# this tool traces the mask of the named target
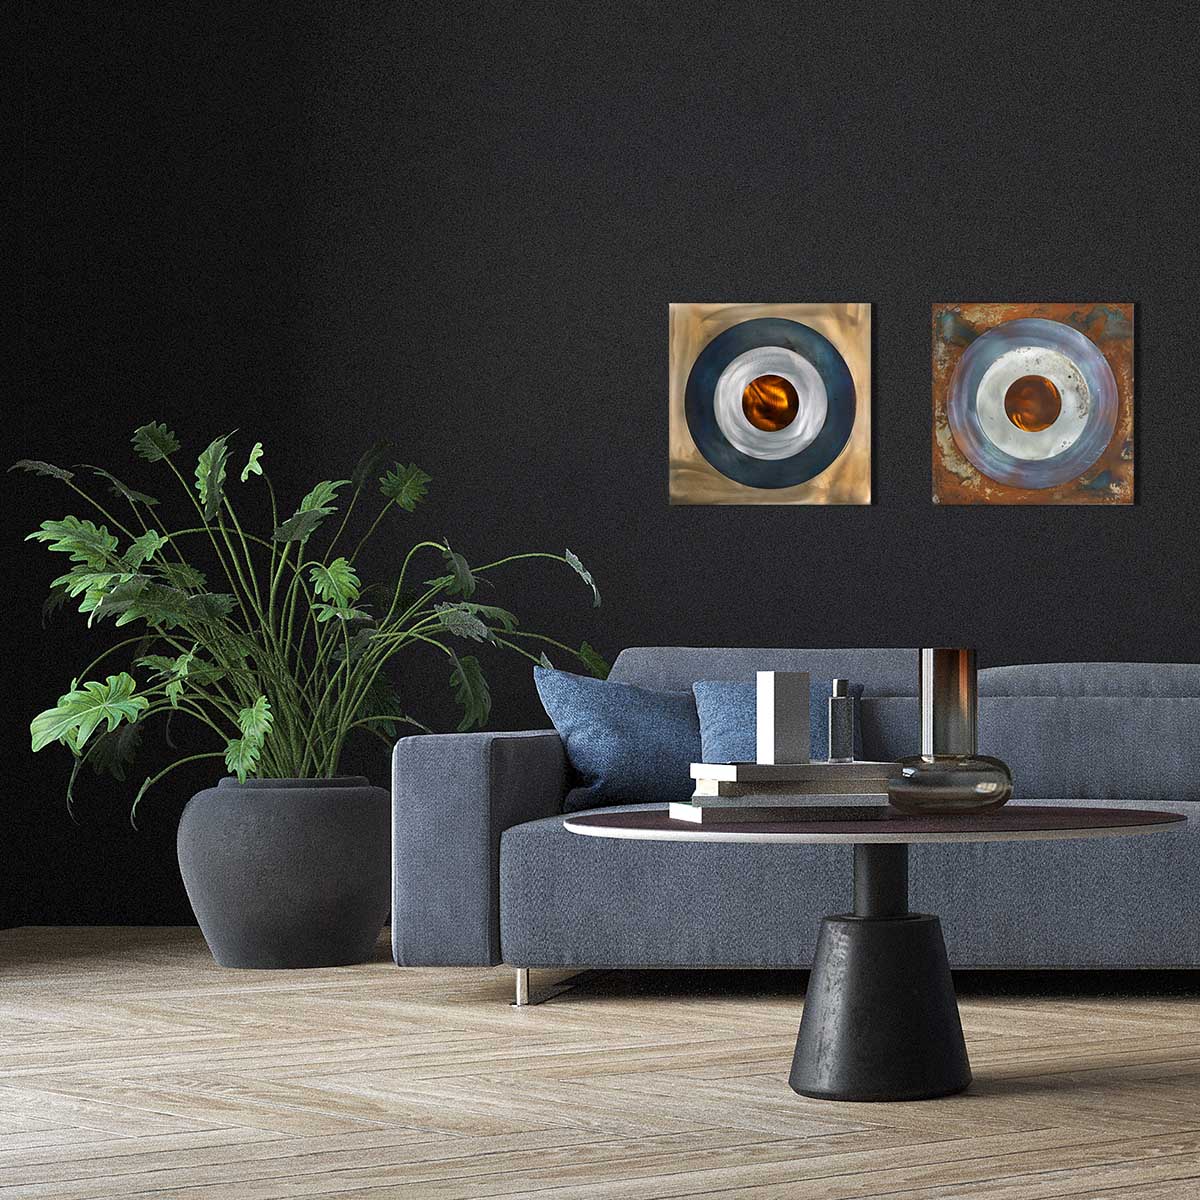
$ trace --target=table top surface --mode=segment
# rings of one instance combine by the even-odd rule
[[[786,820],[695,824],[670,818],[666,809],[595,813],[564,818],[565,828],[574,833],[598,837],[690,842],[845,843],[929,843],[1059,839],[1129,835],[1167,831],[1187,820],[1183,815],[1162,811],[1092,807],[1054,807],[1020,803],[977,814],[909,816],[885,805],[817,807],[806,809],[802,820],[791,813]]]

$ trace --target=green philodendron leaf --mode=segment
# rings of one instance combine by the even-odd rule
[[[463,601],[459,603],[461,607],[486,621],[499,626],[507,632],[511,632],[516,629],[519,623],[518,618],[512,613],[500,607]]]
[[[102,598],[94,610],[93,621],[116,616],[116,625],[125,626],[136,620],[145,620],[148,624],[165,629],[172,628],[186,619],[186,596],[182,593],[155,583],[145,575],[123,576]]]
[[[95,474],[107,480],[110,485],[110,491],[114,494],[122,497],[132,504],[140,504],[149,507],[155,506],[160,502],[156,499],[129,487],[109,472],[101,468],[88,464],[84,464]]]
[[[236,602],[236,598],[232,594],[207,592],[185,598],[186,613],[195,619],[218,622],[229,616]]]
[[[116,624],[125,625],[142,615],[137,607],[151,583],[147,576],[135,574],[125,574],[117,577],[111,586],[86,593],[79,611],[90,613],[88,625],[113,617],[117,617]]]
[[[333,508],[321,508],[313,510],[298,511],[278,526],[273,533],[273,540],[286,542],[307,540],[326,517],[335,511]]]
[[[173,708],[177,708],[186,685],[198,687],[219,680],[225,675],[225,671],[214,664],[198,659],[194,648],[174,658],[161,655],[146,655],[135,659],[135,664],[151,670],[155,681],[164,684],[164,695]]]
[[[317,623],[325,623],[331,620],[353,621],[360,620],[369,621],[373,619],[370,613],[358,608],[337,606],[318,602],[311,607]]]
[[[95,571],[85,565],[77,565],[67,573],[55,579],[52,584],[52,588],[62,588],[68,597],[73,598],[91,591],[104,592],[116,581],[122,578],[122,573],[107,571]]]
[[[260,694],[252,704],[240,710],[238,716],[239,728],[245,738],[256,738],[261,742],[271,730],[273,722],[273,716],[267,696]]]
[[[143,620],[151,626],[165,630],[196,621],[221,623],[229,614],[235,602],[233,595],[218,593],[189,594],[179,589],[158,583],[146,575],[125,575],[109,590],[95,608],[95,619],[102,619],[119,614],[115,625],[124,626],[136,620]]]
[[[129,605],[124,601],[133,591],[140,590],[143,583],[120,579],[118,583],[110,585],[100,584],[85,591],[79,605],[79,612],[88,616],[88,625],[89,629],[95,622],[124,611]],[[118,592],[115,600],[106,608],[105,603],[122,582],[130,585]]]
[[[464,605],[443,603],[435,606],[435,611],[442,626],[449,632],[457,636],[477,641],[486,641],[491,639],[491,632],[485,623],[476,616]]]
[[[207,585],[206,578],[202,572],[184,563],[160,562],[151,564],[149,567],[175,588],[186,591],[203,591]]]
[[[215,682],[225,677],[227,673],[225,669],[215,664],[196,659],[192,662],[189,669],[187,678],[189,683],[197,685],[202,685]]]
[[[543,651],[539,657],[539,665],[547,669],[554,669],[553,664],[546,653]]]
[[[398,463],[380,479],[380,489],[383,495],[406,511],[412,512],[418,503],[427,496],[427,486],[433,478],[421,470],[414,464],[404,466]]]
[[[129,551],[122,558],[123,563],[129,571],[137,571],[148,559],[152,558],[167,544],[168,538],[164,537],[154,530],[149,530],[132,541]]]
[[[360,458],[352,472],[351,483],[357,489],[363,488],[371,478],[375,477],[393,455],[394,441],[388,437],[376,441]]]
[[[260,463],[263,452],[262,442],[256,442],[250,451],[247,462],[240,474],[240,482],[245,484],[251,474],[262,476],[263,472]]]
[[[99,724],[105,721],[110,732],[123,720],[134,722],[149,705],[147,698],[135,695],[136,682],[127,672],[107,677],[105,682],[89,681],[81,688],[75,688],[60,697],[56,706],[39,714],[30,722],[32,750],[36,752],[53,742],[62,742],[78,753]]]
[[[47,626],[50,620],[65,603],[68,596],[65,588],[52,585],[49,594],[43,603],[41,611],[41,617],[43,628]]]
[[[74,478],[74,473],[68,470],[40,460],[18,460],[8,470],[19,470],[47,477],[52,477],[67,482]]]
[[[93,744],[87,759],[97,775],[105,773],[123,783],[126,778],[126,769],[135,759],[141,744],[142,736],[140,723],[121,724],[116,730],[103,733]]]
[[[365,720],[371,718],[368,728],[381,732],[394,739],[397,735],[399,721],[412,719],[406,717],[401,700],[391,682],[377,675],[368,688],[358,711],[355,715],[357,719]]]
[[[584,566],[580,559],[570,549],[566,549],[564,555],[567,562],[579,575],[587,585],[591,588],[593,596],[593,607],[599,607],[601,603],[600,594],[591,574]]]
[[[317,564],[311,568],[309,577],[319,597],[337,607],[349,607],[360,595],[360,580],[349,561],[343,557],[338,557],[327,565]]]
[[[357,628],[346,640],[346,645],[339,641],[332,651],[333,658],[337,661],[344,661],[348,655],[351,662],[357,662],[370,646],[372,639],[378,635],[378,629],[373,626]],[[319,615],[317,619],[322,620]]]
[[[328,508],[337,497],[337,491],[348,484],[348,480],[327,481],[318,482],[302,500],[298,508],[298,512],[313,511]]]
[[[153,776],[145,778],[134,798],[131,809],[130,816],[131,825],[137,830],[136,818],[139,806],[145,794],[153,782]]]
[[[177,708],[195,655],[195,649],[184,652],[173,660],[162,656],[145,656],[136,660],[136,664],[154,668],[156,679],[165,680],[164,695],[173,708]]]
[[[580,658],[594,677],[603,680],[608,678],[611,670],[610,664],[586,641],[581,644],[578,653]]]
[[[131,440],[136,453],[148,461],[158,461],[168,457],[179,449],[180,444],[174,432],[161,422],[151,422],[136,429]]]
[[[321,481],[303,498],[295,513],[276,528],[272,537],[277,541],[306,541],[327,517],[335,511],[332,502],[336,497],[338,489],[346,484],[347,480]]]
[[[260,694],[252,704],[240,710],[238,717],[238,725],[242,734],[240,738],[228,740],[225,753],[225,765],[242,782],[257,768],[264,741],[271,730],[273,719],[268,699]]]
[[[160,678],[174,675],[181,659],[190,659],[194,651],[189,651],[184,655],[174,658],[170,656],[155,654],[140,656],[134,660],[135,665],[141,666],[153,672],[154,677]]]
[[[466,599],[473,595],[476,589],[476,581],[466,560],[463,556],[453,551],[447,543],[443,548],[442,552],[448,566],[451,580],[448,590],[451,594],[460,594]]]
[[[219,511],[224,495],[228,457],[227,439],[229,435],[224,435],[214,439],[199,456],[195,472],[195,485],[200,500],[205,521],[211,521]]]
[[[454,657],[455,665],[450,678],[451,686],[457,701],[463,709],[464,715],[457,728],[460,733],[485,724],[490,713],[491,701],[489,689],[478,660],[474,656]]]
[[[261,740],[244,738],[227,740],[225,755],[225,763],[228,770],[237,777],[238,781],[244,783],[257,766],[261,753]]]
[[[136,577],[128,573],[107,571],[93,571],[85,565],[78,565],[69,572],[53,581],[52,588],[61,590],[71,598],[82,596],[78,610],[84,614],[94,614],[114,591],[124,585],[122,594],[127,597],[133,589],[129,586]],[[94,618],[89,617],[89,626]]]
[[[116,556],[117,538],[110,534],[105,526],[97,526],[89,520],[81,520],[73,516],[68,516],[59,521],[49,520],[43,522],[38,530],[28,535],[25,540],[49,543],[50,550],[69,554],[71,561],[83,563],[96,570],[104,569]]]

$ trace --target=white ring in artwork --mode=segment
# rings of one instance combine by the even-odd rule
[[[1017,346],[1003,353],[985,370],[976,390],[976,411],[982,432],[999,449],[1016,458],[1028,461],[1044,460],[1062,454],[1081,437],[1087,424],[1091,401],[1088,385],[1075,363],[1058,350],[1036,346]],[[1055,421],[1041,431],[1024,431],[1012,423],[1005,409],[1005,399],[1008,389],[1016,380],[1029,375],[1040,376],[1051,381],[1059,393],[1062,408]]]
[[[714,413],[722,433],[737,450],[749,456],[766,460],[784,459],[801,452],[816,439],[826,421],[828,410],[827,392],[822,378],[812,363],[792,350],[777,346],[761,346],[746,351],[731,360],[718,379],[714,392]],[[798,397],[798,411],[793,421],[778,431],[762,430],[751,424],[743,409],[744,390],[754,379],[767,374],[778,375],[792,384]]]

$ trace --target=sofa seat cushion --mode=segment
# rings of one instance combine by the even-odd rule
[[[519,825],[502,834],[500,876],[502,951],[505,962],[529,966],[575,965],[618,966],[730,965],[785,966],[805,961],[811,955],[812,923],[807,917],[814,902],[843,908],[849,898],[850,850],[843,846],[815,855],[808,846],[774,847],[765,855],[760,845],[669,843],[591,837],[568,832],[556,818]]]
[[[771,845],[678,843],[610,839],[572,834],[557,816],[512,827],[502,835],[500,861],[501,950],[505,963],[534,967],[809,967],[820,917],[848,910],[852,900],[852,847],[844,845]],[[940,916],[952,964],[959,967],[1168,967],[1200,964],[1200,807],[1186,802],[1153,806],[1189,816],[1186,825],[1151,835],[1070,840],[917,845],[911,851],[912,909]],[[820,805],[854,802],[854,797],[821,797]],[[1049,804],[1078,805],[1077,800],[1040,800]],[[1113,807],[1138,805],[1114,799]]]

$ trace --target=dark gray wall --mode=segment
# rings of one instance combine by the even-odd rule
[[[378,432],[390,433],[435,479],[431,504],[379,548],[380,567],[418,533],[448,534],[467,554],[570,545],[596,570],[606,604],[594,617],[570,576],[517,571],[503,593],[528,623],[613,650],[630,643],[814,644],[975,642],[985,663],[1056,659],[1196,659],[1197,397],[1194,344],[1199,127],[1193,110],[1195,29],[1130,7],[1112,24],[1081,4],[1035,9],[859,5],[59,5],[27,5],[26,373],[12,455],[102,463],[129,474],[128,431],[147,418],[172,421],[196,448],[228,427],[263,441],[285,488],[342,471]],[[1125,509],[937,509],[929,503],[929,304],[936,299],[1136,300],[1138,505]],[[700,299],[867,300],[874,304],[875,504],[869,508],[668,508],[666,467],[666,303]],[[182,778],[153,804],[141,835],[126,830],[119,790],[91,783],[79,828],[61,810],[62,756],[17,754],[11,814],[26,874],[8,877],[10,921],[188,920],[173,858],[173,822],[197,778]],[[53,564],[15,537],[69,507],[49,482],[10,476],[5,504],[20,600],[13,611],[16,723],[54,699],[81,662],[85,640],[68,614],[43,633],[36,608]],[[497,663],[493,676],[499,726],[542,722],[525,670]],[[417,711],[445,723],[450,708],[424,697],[424,664],[403,677]]]

